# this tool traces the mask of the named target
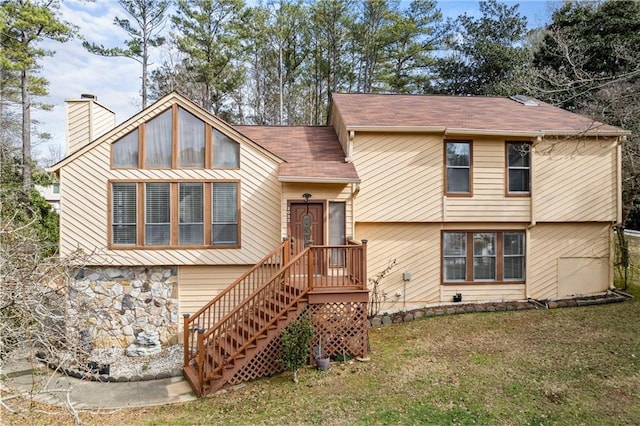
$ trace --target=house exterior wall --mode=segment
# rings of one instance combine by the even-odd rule
[[[178,271],[179,292],[180,306],[180,319],[185,314],[194,314],[203,306],[218,295],[223,290],[249,269],[252,265],[231,265],[209,266],[198,265],[196,266],[179,266]],[[179,327],[182,331],[182,321]]]
[[[156,113],[167,109],[170,105],[157,105],[143,116],[120,131],[109,136],[101,143],[61,169],[60,175],[61,185],[64,189],[64,210],[60,219],[61,237],[61,255],[68,255],[79,247],[86,254],[92,254],[88,260],[89,264],[149,265],[201,265],[252,264],[258,261],[281,241],[280,230],[280,220],[281,184],[277,181],[278,164],[250,144],[241,144],[240,155],[240,169],[187,169],[177,170],[141,169],[110,169],[110,143],[125,135],[141,122],[147,120]],[[110,181],[132,180],[136,181],[157,180],[187,181],[192,180],[212,180],[229,179],[240,181],[240,248],[236,249],[108,249],[108,187]]]
[[[526,230],[526,224],[484,223],[358,223],[356,225],[356,239],[368,238],[368,278],[373,278],[393,261],[397,262],[389,274],[381,282],[381,288],[387,295],[386,302],[382,304],[382,309],[401,309],[443,302],[451,302],[454,294],[461,293],[464,301],[487,301],[520,300],[530,297],[536,299],[547,299],[606,291],[610,284],[610,225],[602,223],[538,224],[527,233],[529,255],[526,261],[526,283],[505,283],[441,284],[441,269],[442,261],[441,232],[448,230]],[[405,272],[411,273],[411,280],[404,282],[402,277]]]
[[[583,139],[563,141],[546,140],[535,147],[537,154],[535,160],[536,220],[543,222],[572,222],[603,221],[612,222],[616,220],[616,198],[619,190],[616,180],[617,166],[615,139]]]
[[[305,202],[301,194],[308,193],[312,194],[310,202],[318,201],[329,202],[334,201],[341,202],[345,202],[345,229],[347,238],[354,236],[353,217],[352,187],[351,184],[319,184],[297,183],[283,183],[282,188],[282,193],[280,217],[281,223],[281,233],[282,237],[288,236],[288,205],[290,201],[301,202]],[[325,242],[328,238],[329,220],[326,210],[327,206],[325,205],[324,225],[325,233]]]
[[[394,259],[399,263],[383,281],[382,290],[388,294],[384,309],[400,309],[404,307],[452,301],[453,295],[460,292],[464,301],[518,300],[529,297],[543,299],[604,291],[612,284],[610,272],[610,231],[616,217],[618,181],[615,139],[590,138],[571,141],[544,140],[536,144],[531,159],[531,196],[506,196],[506,165],[505,142],[519,139],[491,137],[447,136],[446,140],[463,140],[472,142],[472,196],[445,196],[444,191],[444,136],[432,134],[356,132],[353,161],[363,182],[354,203],[356,239],[369,239],[368,272],[371,279]],[[527,267],[525,283],[503,283],[441,284],[442,257],[441,234],[442,230],[492,231],[519,230],[526,233]],[[410,272],[413,278],[405,283],[402,279],[402,272]]]

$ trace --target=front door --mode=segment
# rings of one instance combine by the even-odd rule
[[[297,254],[310,244],[317,245],[324,245],[324,203],[290,203],[290,235],[292,239],[293,255]],[[321,273],[321,262],[316,262],[314,273]]]

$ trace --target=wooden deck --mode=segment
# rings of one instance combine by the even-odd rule
[[[278,369],[280,330],[304,313],[310,317],[314,326],[315,347],[322,346],[325,354],[346,353],[362,357],[366,352],[366,317],[368,298],[366,271],[366,240],[361,245],[352,242],[342,246],[310,246],[295,255],[291,254],[289,245],[286,241],[192,316],[184,315],[185,342],[184,369],[186,377],[199,396],[207,395],[227,384],[272,374]]]

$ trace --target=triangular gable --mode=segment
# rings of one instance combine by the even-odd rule
[[[172,106],[177,105],[210,125],[236,142],[242,144],[246,144],[255,148],[276,163],[281,163],[285,161],[278,156],[236,130],[228,123],[193,102],[178,92],[173,91],[148,107],[84,146],[70,154],[59,162],[46,169],[50,172],[58,172],[61,168],[105,142],[111,144],[137,128],[141,123],[149,121],[162,113]]]

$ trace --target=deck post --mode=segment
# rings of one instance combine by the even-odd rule
[[[189,363],[190,347],[189,339],[190,335],[189,330],[189,321],[190,314],[186,313],[183,316],[183,340],[184,362],[184,367],[187,367]]]
[[[199,396],[203,396],[205,383],[204,382],[204,369],[205,371],[204,359],[205,355],[204,340],[203,334],[205,333],[205,329],[200,327],[197,331],[197,336],[198,364],[198,368],[199,392]]]
[[[310,291],[313,290],[313,283],[314,261],[314,251],[311,245],[308,247],[307,260],[308,260],[307,265],[308,290]]]
[[[361,262],[362,272],[361,270],[362,278],[362,289],[365,290],[367,289],[367,245],[368,241],[367,239],[363,239],[361,240],[362,244],[362,258]]]

